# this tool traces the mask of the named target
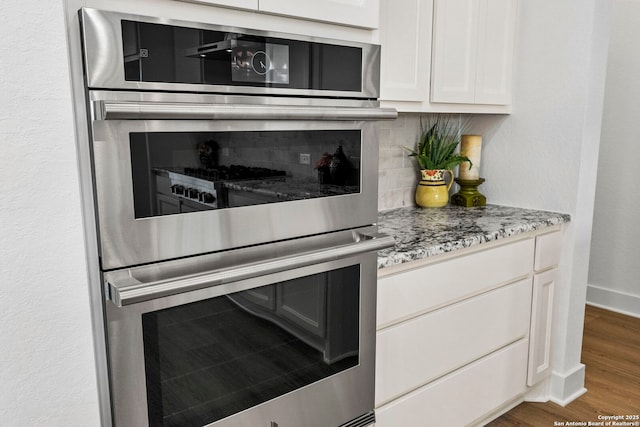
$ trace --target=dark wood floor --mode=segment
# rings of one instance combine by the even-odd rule
[[[554,426],[556,422],[599,422],[598,415],[618,415],[629,416],[640,415],[640,319],[623,315],[587,305],[585,316],[585,326],[583,342],[582,361],[586,366],[585,388],[589,391],[565,407],[550,403],[524,403],[487,425],[491,427],[524,426],[539,427]],[[640,422],[640,419],[632,419],[631,422]]]

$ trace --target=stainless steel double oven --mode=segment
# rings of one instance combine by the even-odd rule
[[[376,233],[377,203],[377,121],[396,118],[395,111],[378,107],[379,46],[273,33],[87,9],[80,10],[98,249],[103,281],[111,414],[114,426],[232,426],[299,427],[364,426],[373,423],[376,267],[376,251],[393,243],[391,238]]]

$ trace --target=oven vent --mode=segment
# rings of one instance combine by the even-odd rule
[[[363,427],[371,425],[375,422],[375,413],[372,411],[348,422],[338,427]]]

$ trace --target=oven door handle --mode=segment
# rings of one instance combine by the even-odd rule
[[[138,281],[132,274],[130,269],[128,275],[117,275],[111,278],[107,275],[106,283],[107,287],[107,298],[119,307],[167,296],[215,286],[320,263],[344,258],[364,253],[371,252],[394,246],[395,243],[393,237],[378,233],[366,234],[359,233],[355,242],[302,253],[296,255],[273,258],[267,260],[250,263],[167,279],[145,282]]]
[[[377,120],[389,120],[396,119],[398,114],[394,108],[336,107],[261,105],[223,104],[176,103],[156,102],[129,102],[100,100],[94,102],[94,119],[99,120],[129,120],[133,119],[142,120],[146,119],[177,120]]]

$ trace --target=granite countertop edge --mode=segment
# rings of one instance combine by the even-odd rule
[[[381,211],[378,216],[378,231],[393,236],[396,242],[395,246],[378,252],[377,267],[380,269],[426,258],[538,230],[569,222],[571,218],[569,214],[496,205],[488,205],[484,207],[468,208],[453,206],[435,209],[423,209],[416,206]]]

